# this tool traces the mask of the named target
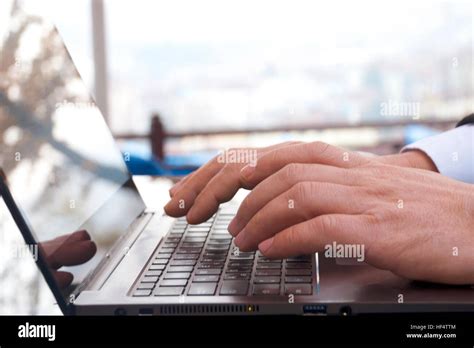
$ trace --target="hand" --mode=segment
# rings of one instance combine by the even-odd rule
[[[170,189],[170,193],[171,199],[164,208],[165,212],[169,215],[174,217],[178,217],[186,215],[189,222],[195,224],[203,222],[210,218],[218,209],[219,204],[230,200],[241,187],[248,188],[252,188],[243,186],[240,180],[240,170],[247,165],[253,165],[259,158],[275,149],[293,146],[300,142],[287,142],[264,148],[253,148],[231,149],[213,159],[194,173],[192,173],[183,179]]]
[[[73,266],[85,263],[95,255],[97,249],[95,243],[91,240],[89,234],[83,230],[61,236],[51,240],[40,243],[38,243],[45,256],[48,265],[52,271],[55,278],[61,289],[65,288],[71,284],[73,280],[73,276],[71,273],[57,270],[63,266]]]
[[[255,167],[247,167],[242,174],[242,185],[255,187],[242,203],[237,215],[228,228],[236,238],[235,243],[243,251],[259,248],[264,255],[271,258],[280,258],[323,251],[326,245],[336,242],[340,244],[364,244],[366,262],[376,267],[389,270],[399,275],[412,279],[457,284],[474,283],[474,192],[473,185],[458,182],[429,171],[389,165],[329,145],[322,151],[321,145],[317,143],[296,146],[286,149],[278,149],[260,159]],[[327,165],[315,164],[311,157],[320,160],[323,156]],[[294,163],[278,170],[290,157]],[[298,146],[305,147],[305,151],[296,150]]]
[[[241,180],[240,171],[246,166],[255,164],[248,161],[226,161],[227,155],[216,157],[201,168],[183,179],[170,189],[171,199],[165,207],[165,211],[169,216],[178,217],[186,215],[189,223],[197,224],[207,220],[217,211],[219,204],[230,200],[240,188],[252,189],[257,182],[250,184]],[[279,150],[295,146],[294,153],[303,154],[308,149],[312,149],[301,163],[314,163],[335,165],[335,161],[324,151],[328,145],[320,142],[311,143],[293,142],[289,142],[259,149],[246,148],[229,150],[226,154],[245,153],[256,161],[264,157],[274,159],[276,165],[271,168],[276,171],[288,164],[295,162],[290,155],[280,159],[276,158],[280,154]],[[383,163],[436,171],[436,168],[431,160],[422,151],[409,151],[402,154],[374,157],[373,160]]]

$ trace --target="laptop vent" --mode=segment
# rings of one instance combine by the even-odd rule
[[[239,313],[255,313],[259,312],[259,305],[169,305],[160,307],[160,314],[165,315],[177,315],[208,314]]]

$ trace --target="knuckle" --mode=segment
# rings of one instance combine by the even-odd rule
[[[299,182],[292,186],[291,192],[297,200],[302,201],[300,202],[305,202],[309,200],[313,197],[314,197],[317,192],[320,191],[320,183],[314,182]]]
[[[261,226],[263,218],[263,214],[260,212],[259,212],[253,216],[249,224],[251,228],[249,228],[249,232],[251,232],[255,230],[256,227],[258,229],[259,226]]]
[[[329,144],[321,141],[314,141],[316,142],[309,143],[309,144],[311,148],[314,153],[320,155],[324,153],[330,146]]]
[[[249,193],[241,203],[240,205],[239,212],[242,213],[247,213],[252,210],[253,202],[254,201],[253,198],[254,191],[253,191]]]
[[[317,183],[307,182],[299,182],[293,186],[287,198],[296,201],[297,209],[293,212],[305,220],[311,219],[314,215],[312,207],[310,203],[316,189]]]
[[[283,244],[290,246],[299,246],[300,244],[300,235],[296,229],[295,228],[291,228],[287,230],[287,233],[283,234],[284,238]]]
[[[383,180],[392,180],[394,175],[394,171],[395,167],[389,166],[384,164],[373,162],[371,162],[366,166],[364,168],[367,172],[368,170],[368,175],[369,175],[373,178],[378,181]]]
[[[280,171],[280,179],[284,182],[290,184],[294,183],[295,179],[297,176],[299,172],[299,165],[294,163],[291,163],[287,165]]]
[[[290,191],[290,198],[296,199],[296,200],[300,201],[304,200],[304,199],[306,195],[306,186],[307,186],[305,182],[299,182],[292,186],[292,187]]]
[[[321,215],[319,218],[319,227],[320,227],[322,231],[326,231],[329,232],[335,230],[337,226],[337,222],[334,216],[330,215]]]
[[[262,155],[258,162],[259,164],[272,163],[276,161],[279,157],[279,153],[278,149],[276,149],[265,153]]]

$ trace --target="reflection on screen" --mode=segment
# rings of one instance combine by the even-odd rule
[[[21,14],[13,17],[7,32],[0,32],[1,43],[0,48],[0,166],[6,175],[8,185],[17,204],[22,211],[40,245],[42,253],[59,285],[67,296],[72,290],[97,264],[105,253],[117,240],[134,219],[143,211],[144,205],[132,182],[121,155],[98,109],[93,102],[79,76],[57,31],[38,18]]]

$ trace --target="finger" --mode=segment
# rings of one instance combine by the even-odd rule
[[[276,149],[266,154],[260,158],[255,166],[247,166],[241,170],[241,179],[246,185],[253,186],[260,182],[265,178],[282,168],[289,163],[308,163],[329,165],[344,168],[352,168],[369,162],[368,158],[353,152],[321,142],[312,142],[293,146],[286,148]]]
[[[193,173],[190,173],[180,180],[173,186],[169,189],[169,194],[171,199],[175,193],[180,190],[183,185],[184,184],[189,181],[190,178],[192,177]]]
[[[346,169],[331,166],[315,164],[305,164],[293,163],[287,165],[276,173],[270,176],[257,185],[246,197],[242,202],[236,215],[229,225],[229,232],[235,237],[256,213],[262,209],[267,203],[289,189],[298,182],[311,181],[328,182],[345,185],[356,185],[359,181],[355,173],[347,171]]]
[[[237,192],[241,186],[240,177],[241,165],[228,165],[215,176],[211,180],[195,200],[192,207],[187,214],[187,219],[190,224],[197,224],[203,222],[210,218],[217,210],[220,204],[229,201]]]
[[[202,190],[212,177],[221,170],[222,164],[218,163],[217,156],[195,172],[193,174],[186,183],[186,185],[183,184],[173,195],[169,202],[165,205],[164,209],[167,214],[174,217],[184,216],[192,205],[198,193]]]
[[[301,182],[271,201],[255,214],[249,222],[236,237],[235,244],[243,251],[254,250],[260,242],[291,226],[313,218],[320,215],[337,213],[346,214],[357,214],[363,212],[363,207],[346,198],[357,196],[358,192],[356,187],[347,186],[329,183],[313,182]]]
[[[61,289],[65,289],[67,287],[71,284],[73,280],[73,276],[72,274],[68,272],[58,271],[54,271],[53,275],[57,283]]]
[[[271,258],[284,258],[301,255],[310,254],[317,252],[322,252],[326,246],[335,242],[339,244],[360,244],[364,246],[364,251],[366,254],[369,247],[368,238],[367,239],[370,224],[367,215],[362,215],[329,214],[331,215],[323,215],[296,225],[291,226],[259,244],[259,250],[265,256]]]
[[[74,243],[82,241],[90,241],[91,238],[87,231],[83,230],[75,231],[75,232],[57,237],[51,240],[39,243],[47,259],[51,262],[51,255],[55,254],[58,249],[62,247],[66,243]],[[53,268],[59,268],[61,265],[52,265]]]
[[[85,240],[83,241],[76,241],[72,242],[70,241],[64,242],[58,245],[55,249],[55,251],[48,256],[49,263],[52,268],[57,269],[63,266],[72,266],[81,264],[86,262],[92,258],[95,255],[97,248],[94,242],[89,240]]]
[[[241,188],[252,188],[243,184],[240,179],[240,170],[246,164],[238,163],[228,163],[205,187],[196,198],[192,207],[187,214],[187,219],[190,223],[195,224],[203,222],[210,218],[217,210],[220,204],[229,201],[237,192]],[[240,155],[244,161],[239,162],[250,162],[249,165],[255,165],[258,158],[275,149],[285,147],[301,144],[300,142],[286,142],[258,150],[256,149],[243,149]]]
[[[50,243],[55,245],[59,245],[65,241],[69,241],[73,242],[85,240],[90,240],[91,238],[89,234],[86,230],[80,230],[72,233],[66,234],[55,238],[50,241],[44,243]]]

